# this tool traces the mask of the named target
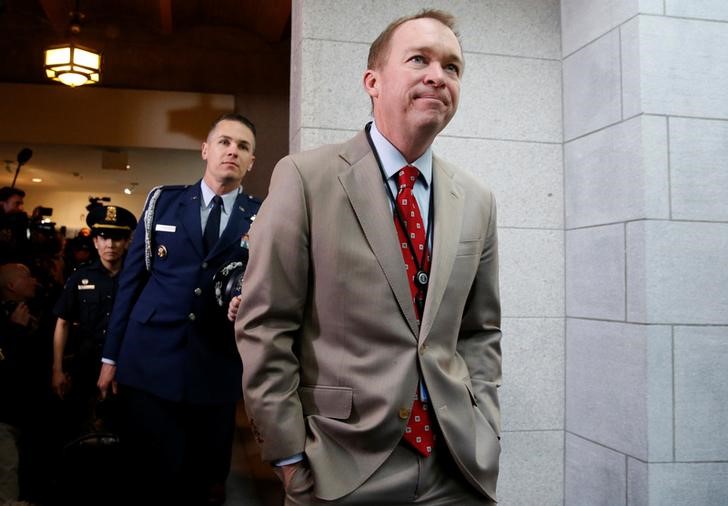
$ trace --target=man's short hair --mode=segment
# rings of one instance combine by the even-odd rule
[[[460,36],[456,28],[456,20],[454,16],[448,12],[436,9],[424,9],[416,14],[399,18],[388,25],[373,42],[370,47],[367,65],[367,69],[376,69],[385,63],[388,56],[392,37],[397,28],[408,21],[426,18],[433,19],[440,22],[452,31],[461,45]]]
[[[251,120],[239,113],[233,112],[223,114],[214,120],[208,132],[208,136],[215,128],[221,121],[236,121],[244,125],[249,128],[252,132],[255,138],[257,134],[255,126]]]
[[[9,187],[5,186],[5,187],[0,188],[0,201],[4,202],[8,200],[13,196],[18,196],[24,198],[26,194],[23,190],[15,187]]]

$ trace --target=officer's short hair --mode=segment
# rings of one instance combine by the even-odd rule
[[[214,120],[208,132],[208,136],[215,128],[221,121],[235,121],[240,123],[244,125],[250,129],[256,138],[256,130],[255,126],[251,120],[239,113],[233,112],[223,114]]]

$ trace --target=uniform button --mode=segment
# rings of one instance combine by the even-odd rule
[[[202,289],[198,287],[194,289],[194,293],[197,297],[198,296],[202,294]]]
[[[188,318],[190,321],[194,321],[196,320],[196,316],[195,313],[190,313],[189,315],[188,313]]]
[[[400,408],[399,413],[399,418],[403,420],[405,420],[409,419],[410,415],[410,410],[407,408]]]
[[[201,266],[202,268],[203,269],[207,269],[208,265],[207,262],[203,262]]]
[[[106,334],[107,330],[106,332],[106,329],[103,329],[102,332],[102,334]]]

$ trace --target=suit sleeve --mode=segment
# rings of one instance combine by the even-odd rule
[[[457,347],[459,353],[465,361],[469,370],[476,405],[499,435],[501,431],[499,401],[497,390],[501,383],[502,372],[501,355],[500,306],[498,268],[498,246],[496,224],[496,207],[494,198],[490,195],[490,209],[485,238],[476,275],[470,291],[464,312]]]
[[[237,345],[243,362],[243,388],[245,403],[254,435],[261,447],[263,460],[278,460],[303,452],[306,434],[304,417],[297,391],[299,384],[299,363],[295,350],[302,323],[309,286],[309,229],[306,198],[301,175],[291,159],[287,157],[280,161],[273,172],[269,192],[250,231],[250,259],[246,271],[242,294],[242,300],[235,325]]]
[[[102,357],[110,360],[117,361],[122,342],[126,329],[129,316],[138,296],[149,277],[145,263],[145,233],[144,216],[146,212],[146,207],[136,228],[121,271],[119,275],[119,283],[110,319]]]

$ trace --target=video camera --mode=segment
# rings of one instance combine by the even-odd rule
[[[46,254],[53,254],[58,248],[56,237],[55,223],[50,220],[54,209],[47,207],[37,206],[30,217],[24,212],[17,212],[0,215],[0,245],[3,250],[0,260],[5,261],[20,261]]]
[[[99,197],[89,196],[89,205],[86,206],[86,210],[90,212],[95,208],[104,206],[103,202],[110,202],[112,198],[108,197]]]

